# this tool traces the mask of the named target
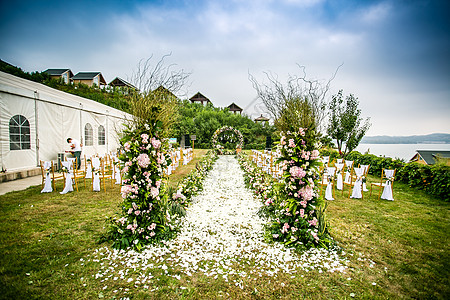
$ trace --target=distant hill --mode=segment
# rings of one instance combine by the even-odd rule
[[[367,136],[362,139],[361,144],[450,144],[450,134],[440,133],[435,133],[433,134],[425,135],[403,136]]]

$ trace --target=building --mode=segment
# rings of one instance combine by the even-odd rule
[[[63,83],[68,84],[71,82],[71,78],[74,76],[71,70],[69,69],[48,69],[43,72],[46,73],[51,76],[49,77],[52,79],[57,79],[57,80],[61,79]]]
[[[20,78],[0,71],[0,97],[1,101],[0,110],[0,168],[7,171],[26,170],[38,167],[40,161],[56,160],[59,153],[64,153],[68,148],[67,138],[69,137],[79,140],[83,145],[83,155],[90,156],[96,154],[102,155],[118,149],[119,143],[117,135],[122,130],[124,122],[131,119],[131,115],[95,101],[60,91],[39,83]]]
[[[262,114],[254,120],[256,123],[261,122],[261,123],[268,122],[269,120],[269,118],[264,117]]]
[[[440,161],[444,162],[448,165],[450,165],[450,151],[432,150],[416,150],[417,152],[410,160],[409,162],[416,162],[427,165],[432,165]]]
[[[199,92],[197,92],[194,96],[189,99],[192,103],[200,103],[202,105],[207,105],[209,103],[213,104],[212,103],[211,101]]]
[[[135,86],[128,82],[118,77],[115,78],[115,79],[111,81],[108,85],[112,87],[123,88],[125,88],[133,90],[138,90]]]
[[[241,114],[243,110],[237,105],[234,102],[226,108],[230,109],[229,110],[229,111],[234,113],[234,114],[238,113]]]
[[[74,84],[79,83],[85,84],[91,87],[95,85],[98,87],[106,86],[106,82],[101,73],[102,72],[79,72],[74,76],[72,77],[72,81]]]

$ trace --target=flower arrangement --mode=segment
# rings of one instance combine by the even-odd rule
[[[298,132],[290,132],[282,133],[277,149],[281,154],[277,162],[284,164],[284,172],[282,177],[278,182],[273,179],[267,180],[268,176],[262,174],[262,171],[255,171],[253,167],[249,167],[247,163],[242,165],[247,174],[247,181],[257,194],[261,194],[264,205],[262,211],[270,220],[266,227],[266,235],[268,239],[301,249],[315,247],[327,247],[331,245],[332,240],[328,233],[326,222],[324,216],[324,210],[319,199],[318,186],[320,175],[319,169],[322,164],[319,159],[319,152],[314,144],[315,140],[315,132],[300,128]]]
[[[232,143],[236,142],[236,149],[242,149],[244,139],[240,131],[232,127],[228,126],[224,126],[223,128],[217,129],[213,135],[212,140],[212,145],[213,149],[217,149],[218,153],[221,154],[220,149],[221,148],[217,148],[217,146],[221,146],[223,150],[223,146],[217,144],[219,139],[221,142],[225,142],[229,141]],[[228,132],[224,135],[220,135],[225,132]],[[228,134],[229,131],[232,134]]]
[[[122,148],[119,156],[120,166],[123,171],[123,185],[120,191],[123,199],[120,218],[111,218],[112,223],[108,237],[113,240],[113,247],[123,249],[130,247],[140,250],[144,245],[154,243],[172,236],[176,231],[176,225],[169,211],[170,202],[163,179],[164,174],[163,170],[171,163],[168,153],[169,146],[168,141],[160,139],[157,130],[151,136],[147,125],[137,128],[124,130],[124,137],[120,140]]]

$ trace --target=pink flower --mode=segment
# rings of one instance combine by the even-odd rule
[[[157,149],[159,148],[161,144],[160,140],[153,138],[152,138],[151,142],[154,148]]]
[[[289,171],[291,175],[295,178],[304,178],[302,177],[306,176],[306,172],[301,168],[296,166],[292,166]]]
[[[141,153],[137,158],[138,164],[143,168],[147,168],[150,163],[150,159],[148,155],[145,153]]]
[[[140,214],[140,210],[136,210],[135,213],[135,215],[139,215]]]
[[[127,152],[130,151],[131,145],[129,142],[126,142],[124,145],[125,152],[126,150]]]
[[[151,187],[150,192],[151,196],[154,198],[156,198],[159,194],[159,189],[155,187]]]
[[[142,143],[146,143],[144,144],[148,143],[149,136],[147,134],[143,134],[141,135],[142,141]]]
[[[306,187],[302,187],[299,192],[300,192],[300,194],[304,200],[304,201],[308,201],[312,199],[314,196],[314,192],[313,188],[309,186],[304,186]]]
[[[320,156],[320,152],[317,150],[313,150],[311,154],[311,160],[315,160],[316,159]]]
[[[301,128],[300,127],[299,132],[301,136],[305,136],[305,130],[307,129]]]
[[[281,233],[286,233],[288,231],[289,227],[290,227],[288,223],[285,223],[282,229],[281,228]]]
[[[305,213],[304,209],[300,209],[300,217],[303,218],[304,216],[304,211]]]
[[[318,222],[318,221],[314,216],[313,220],[308,221],[308,223],[312,226],[317,226]]]
[[[288,146],[292,148],[296,146],[295,145],[294,139],[289,139],[289,145]]]

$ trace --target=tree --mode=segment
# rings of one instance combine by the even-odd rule
[[[298,131],[299,128],[305,128],[312,129],[317,133],[323,131],[323,125],[326,114],[326,98],[331,82],[334,78],[339,68],[328,81],[324,82],[317,80],[308,79],[305,71],[305,67],[299,65],[302,75],[289,75],[286,84],[281,83],[276,76],[270,73],[265,73],[268,83],[260,83],[250,74],[249,78],[258,95],[274,119],[274,123],[279,131]]]
[[[361,126],[362,118],[360,117],[361,111],[358,107],[359,103],[358,98],[355,98],[353,94],[351,94],[344,99],[342,89],[337,94],[332,96],[332,99],[329,105],[330,115],[329,123],[327,129],[327,131],[331,138],[336,140],[338,150],[342,158],[344,158],[353,150],[357,147],[371,125],[368,117]]]

